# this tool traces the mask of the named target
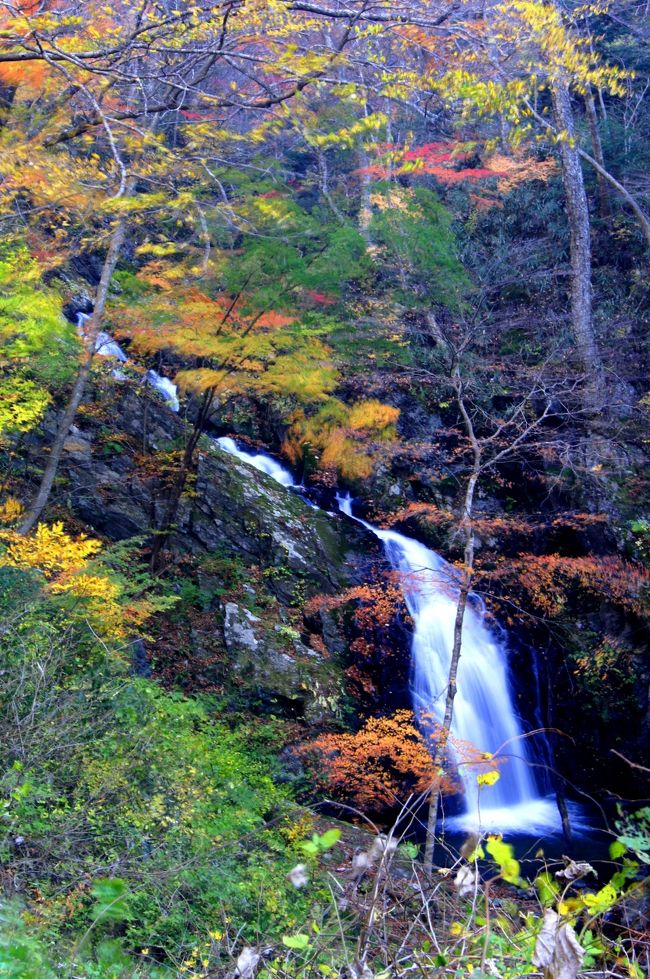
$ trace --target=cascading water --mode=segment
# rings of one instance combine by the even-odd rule
[[[262,453],[253,453],[240,449],[231,437],[220,437],[215,440],[224,451],[248,463],[256,469],[265,473],[285,487],[294,487],[294,479],[291,473],[272,458]]]
[[[458,746],[455,752],[464,791],[465,814],[450,821],[460,829],[484,828],[505,831],[547,832],[560,829],[560,815],[553,801],[542,796],[535,779],[532,759],[523,736],[522,726],[514,708],[508,674],[507,652],[486,624],[483,610],[468,602],[464,618],[452,729],[452,735]],[[443,719],[457,608],[457,585],[455,569],[437,554],[415,540],[393,531],[382,530],[360,521],[382,541],[386,555],[393,569],[399,573],[404,599],[414,623],[412,646],[414,707],[418,713],[439,722]],[[495,785],[479,791],[476,767],[462,761],[463,744],[493,755],[499,764],[500,778]],[[349,496],[338,498],[341,511],[352,517],[352,501]]]
[[[225,451],[248,463],[258,470],[265,473],[282,485],[294,491],[309,506],[313,509],[319,509],[304,493],[305,487],[301,484],[295,484],[293,475],[277,461],[263,453],[255,453],[241,449],[231,437],[220,437],[213,440]]]
[[[547,835],[561,830],[560,816],[554,801],[541,793],[534,772],[534,765],[512,698],[506,649],[486,624],[484,612],[473,599],[468,605],[465,613],[452,732],[456,745],[467,744],[481,752],[490,752],[499,764],[500,778],[495,785],[479,790],[475,768],[463,761],[461,748],[456,751],[456,760],[464,791],[465,813],[451,819],[452,826],[461,830],[493,830]],[[455,569],[437,554],[415,540],[393,531],[379,529],[353,515],[351,496],[337,496],[340,511],[361,523],[381,540],[390,566],[399,573],[405,601],[414,623],[412,647],[414,705],[417,712],[440,721],[443,717],[457,606],[457,583]],[[270,475],[284,486],[295,488],[292,475],[278,463],[264,454],[253,454],[239,448],[232,438],[217,439],[221,448]]]
[[[108,333],[101,331],[97,336],[95,340],[95,352],[102,356],[114,358],[123,363],[127,362],[128,356],[114,339]],[[83,337],[84,329],[84,324],[90,320],[90,315],[83,313],[79,313],[77,317],[77,327],[79,335]]]
[[[180,407],[177,391],[177,386],[169,379],[162,376],[153,370],[148,370],[144,378],[148,384],[160,393],[163,398],[174,412],[178,412]]]
[[[153,370],[148,370],[145,376],[145,382],[159,392],[172,410],[177,413],[180,407],[176,385],[170,380],[162,376]],[[128,356],[115,340],[107,333],[102,331],[97,336],[95,342],[95,352],[101,356],[115,359],[122,363],[128,362]],[[79,313],[77,317],[77,327],[80,337],[84,332],[84,325],[90,318],[89,314]],[[114,370],[113,375],[119,380],[124,380],[124,375],[118,370]]]

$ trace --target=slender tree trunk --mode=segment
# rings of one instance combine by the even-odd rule
[[[366,150],[362,143],[358,143],[357,152],[360,165],[359,169],[360,193],[360,205],[358,219],[358,230],[368,246],[373,244],[370,230],[370,226],[372,219],[372,203],[371,198],[372,184],[372,180],[368,170],[370,163]]]
[[[319,149],[317,153],[317,157],[320,177],[320,185],[321,191],[330,208],[338,221],[344,226],[348,223],[345,215],[341,212],[333,198],[329,188],[329,176],[326,157],[324,151]]]
[[[551,772],[551,778],[555,793],[556,803],[561,819],[565,841],[570,846],[573,841],[573,836],[569,811],[567,806],[565,781],[556,767],[557,761],[557,754],[558,738],[553,727],[554,719],[554,693],[551,673],[547,669],[547,725],[550,730],[550,741],[553,765]]]
[[[586,113],[590,132],[593,155],[599,166],[604,172],[605,163],[596,108],[592,91],[589,87],[585,94],[585,101]],[[611,226],[613,215],[608,184],[601,170],[596,170],[597,176],[600,215],[608,227]]]
[[[473,423],[465,405],[462,380],[457,366],[452,376],[458,403],[468,437],[472,448],[473,462],[464,497],[461,524],[465,538],[464,557],[454,625],[453,640],[443,720],[439,734],[433,761],[435,773],[440,771],[446,757],[453,718],[454,702],[457,690],[457,677],[462,647],[462,636],[464,619],[470,592],[474,560],[475,539],[472,522],[473,504],[476,487],[481,471],[482,457],[481,448],[475,433]],[[438,778],[430,793],[424,857],[424,870],[430,874],[433,867],[436,827],[440,793],[440,779]]]
[[[551,88],[556,128],[561,135],[559,146],[570,235],[571,277],[571,316],[573,333],[578,353],[586,375],[585,394],[585,404],[595,412],[601,399],[603,380],[602,364],[593,328],[591,272],[591,238],[588,203],[578,149],[573,114],[568,86],[559,81]]]
[[[95,344],[101,329],[110,283],[123,246],[126,230],[126,218],[121,218],[115,228],[103,266],[99,284],[97,288],[93,313],[88,323],[84,339],[84,355],[67,404],[55,435],[37,493],[19,529],[20,534],[28,534],[40,518],[49,498],[58,470],[63,452],[64,445],[82,399],[95,355]]]
[[[215,388],[209,388],[204,394],[195,422],[187,442],[180,467],[170,491],[160,525],[157,529],[153,541],[150,559],[151,570],[157,570],[159,566],[163,548],[168,539],[176,518],[181,498],[189,476],[194,466],[194,456],[200,437],[203,432],[213,404],[215,395]]]
[[[650,219],[644,211],[637,200],[629,191],[626,187],[622,184],[595,159],[583,150],[579,150],[580,157],[590,164],[604,180],[614,187],[627,203],[634,213],[640,226],[646,240],[647,245],[650,247]]]
[[[473,534],[470,528],[465,550],[465,567],[463,571],[459,593],[454,626],[454,634],[446,697],[444,718],[439,734],[433,761],[434,770],[439,773],[443,765],[447,751],[453,716],[454,702],[457,690],[457,675],[462,645],[462,632],[465,613],[471,585],[471,576],[466,563],[473,555]],[[424,856],[424,869],[428,872],[432,872],[435,843],[437,818],[440,796],[440,778],[430,792]]]

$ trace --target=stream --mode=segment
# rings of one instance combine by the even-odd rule
[[[525,736],[523,723],[515,708],[506,641],[498,637],[487,623],[485,609],[477,596],[471,596],[465,614],[452,728],[452,751],[463,791],[464,812],[445,819],[450,829],[461,831],[495,831],[536,836],[560,834],[561,821],[554,797],[546,794],[536,773],[549,751],[542,734],[537,734],[538,746]],[[425,728],[428,722],[440,723],[443,717],[457,603],[457,584],[455,568],[420,542],[395,531],[380,529],[354,515],[354,501],[349,494],[336,496],[340,514],[361,524],[381,541],[390,568],[399,573],[404,599],[414,624],[411,648],[413,705]],[[221,449],[266,474],[287,489],[298,493],[312,508],[316,505],[304,495],[304,487],[295,483],[292,473],[269,455],[241,448],[232,437],[214,439]],[[150,369],[145,376],[146,383],[156,389],[174,412],[179,410],[177,389],[173,382]],[[495,785],[481,787],[477,784],[476,751],[492,755],[500,776]],[[129,358],[110,335],[101,332],[96,341],[97,353],[125,363]],[[579,807],[571,805],[574,829],[579,829]],[[80,332],[87,317],[79,315]]]
[[[506,645],[490,630],[482,604],[474,596],[465,614],[452,732],[455,760],[463,789],[464,813],[445,820],[452,831],[482,830],[545,836],[562,832],[561,821],[554,796],[546,796],[535,774],[536,758],[514,706]],[[405,601],[414,623],[411,651],[413,675],[412,686],[414,709],[421,718],[442,722],[451,654],[457,601],[456,570],[439,555],[414,539],[395,531],[380,529],[354,515],[352,496],[340,494],[336,497],[340,513],[357,521],[381,541],[390,567],[399,573]],[[288,470],[270,456],[241,449],[231,437],[215,439],[221,448],[275,479],[284,487],[301,490]],[[464,760],[463,745],[469,746],[475,760],[475,749],[493,755],[501,776],[494,786],[480,788],[476,780],[477,766]]]
[[[178,397],[177,386],[169,379],[150,369],[146,372],[145,382],[160,393],[163,398],[174,412],[178,412],[180,407]],[[98,355],[108,358],[113,358],[120,363],[127,363],[129,358],[125,352],[110,334],[102,331],[97,336],[95,342],[95,351]],[[79,335],[83,337],[84,325],[89,319],[91,315],[79,312],[77,316],[77,328]],[[113,376],[119,380],[125,380],[124,376],[118,368],[113,368]]]

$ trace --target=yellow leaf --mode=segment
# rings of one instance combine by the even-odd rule
[[[499,780],[500,776],[499,771],[493,770],[488,772],[479,774],[476,778],[478,785],[483,786],[492,786]]]

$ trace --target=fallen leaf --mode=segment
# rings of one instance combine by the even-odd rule
[[[549,909],[544,913],[543,926],[538,936],[531,963],[544,971],[544,979],[576,979],[583,960],[584,950],[579,943],[572,925],[565,923],[558,926],[560,919],[555,911]]]
[[[578,862],[570,860],[563,870],[556,872],[555,876],[559,878],[564,878],[569,881],[583,877],[590,873],[596,874],[594,868],[588,862]]]

